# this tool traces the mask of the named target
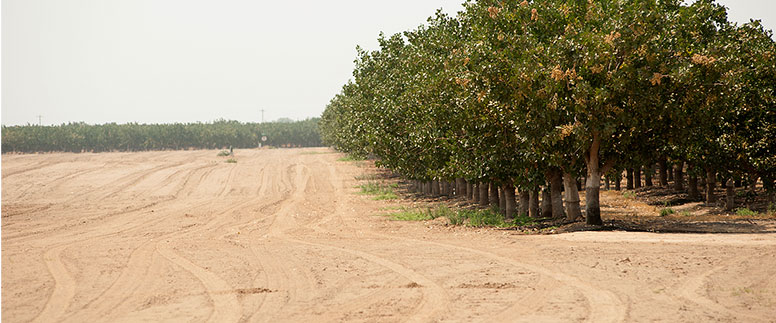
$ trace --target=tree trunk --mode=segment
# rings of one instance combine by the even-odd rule
[[[504,207],[506,219],[510,220],[514,218],[516,210],[515,189],[512,184],[503,184],[501,188],[501,192],[503,192]]]
[[[502,216],[503,214],[506,218],[506,204],[505,193],[503,189],[503,186],[499,186],[498,190],[499,198],[499,209],[501,210]]]
[[[432,195],[435,197],[437,197],[441,195],[440,192],[440,184],[438,180],[432,180],[431,182],[432,188]]]
[[[609,176],[605,176],[605,190],[610,190],[610,180]]]
[[[714,192],[716,184],[716,173],[710,168],[706,168],[706,204],[711,205],[716,202],[716,198]]]
[[[479,203],[480,197],[480,183],[473,183],[472,186],[472,202],[475,203]]]
[[[674,181],[674,175],[673,166],[669,163],[667,167],[668,167],[668,181]]]
[[[466,181],[462,178],[457,178],[456,181],[456,190],[455,195],[461,197],[465,197],[467,192],[466,187]]]
[[[635,189],[634,188],[634,172],[633,168],[630,168],[626,169],[626,189],[631,190]]]
[[[558,169],[553,168],[550,173],[550,189],[552,205],[552,217],[558,219],[564,216],[563,202],[562,197],[563,182],[562,175],[562,171]]]
[[[648,187],[652,187],[653,185],[652,178],[654,170],[653,167],[654,165],[649,164],[645,166],[644,170],[645,186]]]
[[[528,213],[531,218],[537,218],[541,217],[539,210],[539,188],[537,187],[532,189],[529,193],[529,202]]]
[[[432,194],[431,181],[425,181],[423,185],[424,187],[424,194],[427,196],[432,196]]]
[[[489,206],[489,183],[487,182],[480,182],[479,187],[479,205],[485,207]]]
[[[528,209],[529,205],[530,193],[526,190],[522,190],[519,192],[520,200],[518,214],[518,216],[522,217],[524,216],[528,216]]]
[[[494,182],[490,182],[489,185],[489,201],[491,206],[497,208],[499,207],[499,197],[498,186]]]
[[[563,173],[563,179],[565,190],[565,199],[567,220],[571,221],[575,221],[582,216],[580,206],[580,201],[577,183],[576,179],[569,173]]]
[[[658,162],[659,168],[659,182],[661,187],[668,187],[668,174],[666,157],[662,155]]]
[[[447,196],[450,198],[453,198],[454,196],[454,186],[455,188],[454,182],[450,181],[446,181],[447,192]]]
[[[674,189],[677,191],[683,191],[684,189],[684,179],[683,172],[684,162],[680,161],[679,163],[675,165],[674,172],[675,173],[674,180]]]
[[[599,156],[600,144],[600,137],[598,131],[593,131],[593,140],[589,150],[586,153],[585,160],[587,168],[586,191],[586,223],[590,225],[601,225],[603,224],[600,212],[600,205],[599,201],[600,193],[600,183],[601,173]],[[618,174],[616,185],[618,191],[620,188],[620,179]],[[603,174],[608,170],[604,169]]]
[[[467,180],[466,183],[466,197],[468,200],[472,200],[473,199],[474,191],[474,186],[472,182]]]
[[[735,183],[733,179],[729,178],[726,183],[726,202],[725,206],[727,211],[732,211],[735,207]]]
[[[634,189],[637,189],[642,187],[641,176],[641,166],[639,166],[634,169]]]
[[[689,199],[694,200],[696,200],[700,198],[700,193],[698,187],[698,181],[697,176],[691,173],[690,174],[688,178],[688,189]]]
[[[549,188],[543,188],[541,194],[542,195],[541,200],[541,217],[544,218],[552,218],[552,211],[551,194]]]
[[[618,172],[615,176],[615,189],[616,191],[620,191],[621,190],[621,186],[622,176],[620,172]]]

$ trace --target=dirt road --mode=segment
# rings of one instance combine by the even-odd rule
[[[510,231],[445,227],[437,222],[396,222],[373,214],[393,202],[379,202],[354,194],[355,176],[365,171],[356,164],[336,161],[339,156],[324,149],[237,150],[237,163],[226,163],[212,151],[20,155],[2,155],[2,317],[5,322],[184,321],[239,322],[316,321],[526,321],[581,321],[604,322],[641,321],[776,321],[776,235],[670,234],[591,232],[543,236],[519,235]]]

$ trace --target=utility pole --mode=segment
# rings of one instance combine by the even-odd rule
[[[42,115],[39,115],[37,116],[39,120],[39,126],[43,125],[42,124],[42,120],[41,122],[42,118]]]
[[[264,123],[264,111],[265,111],[264,109],[260,109],[261,113],[261,123]]]

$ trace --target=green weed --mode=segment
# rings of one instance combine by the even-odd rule
[[[223,157],[231,155],[229,154],[231,153],[227,150],[223,150],[221,151],[216,155],[219,157]]]
[[[670,215],[675,213],[675,211],[671,208],[664,208],[660,210],[660,216],[665,216]]]
[[[348,162],[355,161],[361,161],[365,160],[365,158],[353,155],[346,155],[346,156],[339,158],[338,161]]]
[[[633,192],[629,192],[627,191],[623,193],[623,197],[630,199],[632,199],[636,197],[636,194]]]
[[[751,210],[747,208],[737,208],[735,211],[736,215],[741,216],[758,216],[759,214],[758,212]]]
[[[374,200],[387,200],[398,199],[398,195],[393,190],[399,186],[395,184],[386,185],[376,181],[369,181],[369,182],[359,185],[361,189],[361,194],[368,195],[372,195]]]
[[[229,163],[237,163],[237,160],[232,158],[228,159],[224,162]]]

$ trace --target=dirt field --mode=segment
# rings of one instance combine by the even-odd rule
[[[438,222],[398,222],[374,215],[382,208],[401,202],[372,201],[355,193],[356,177],[364,171],[358,164],[336,161],[341,156],[322,149],[236,150],[237,163],[227,163],[213,151],[19,155],[2,155],[2,317],[5,322],[182,321],[238,322],[319,321],[414,321],[582,321],[603,322],[642,321],[693,322],[716,321],[776,322],[776,234],[673,234],[614,232],[582,232],[553,235],[524,235],[511,231],[443,226]]]

